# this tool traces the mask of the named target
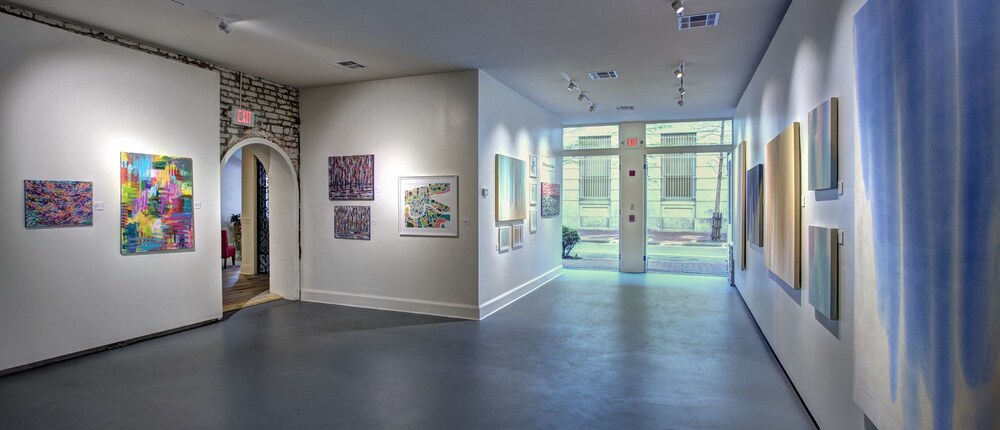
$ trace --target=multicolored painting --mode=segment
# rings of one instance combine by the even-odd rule
[[[560,184],[541,182],[541,217],[551,217],[560,215],[561,201],[561,197]]]
[[[120,152],[121,201],[121,251],[122,255],[185,250],[194,248],[193,177],[192,158]]]
[[[808,232],[809,247],[807,252],[808,272],[809,270],[808,295],[809,303],[818,311],[831,320],[839,320],[839,264],[838,229],[832,229],[809,225]]]
[[[362,240],[371,240],[371,210],[370,206],[335,206],[334,227],[334,237],[337,239]]]
[[[839,126],[838,115],[838,98],[831,98],[810,112],[808,116],[808,135],[807,143],[809,164],[808,185],[808,190],[819,190],[835,188],[838,186],[838,130]]]
[[[29,229],[51,227],[82,226],[88,226],[93,224],[93,182],[67,181],[24,180],[25,227]]]
[[[526,165],[525,161],[497,154],[496,159],[496,217],[498,222],[516,220],[523,220],[526,216]]]
[[[368,155],[338,156],[329,157],[328,163],[329,173],[329,200],[374,200],[374,155]]]
[[[994,0],[958,0],[940,3],[905,0],[867,1],[854,18],[859,167],[855,203],[856,236],[854,313],[855,353],[854,400],[878,429],[1000,429],[1000,220],[1000,143],[1000,84],[1000,8]]]
[[[764,226],[763,219],[763,200],[762,195],[764,182],[763,165],[757,164],[745,173],[745,187],[746,191],[745,208],[746,215],[745,220],[745,234],[749,243],[759,247],[764,246],[763,239]]]
[[[438,236],[458,236],[458,176],[428,176],[426,177],[399,177],[399,235]]]
[[[764,247],[765,265],[770,270],[771,278],[793,289],[800,289],[801,252],[800,227],[801,208],[800,171],[800,125],[797,121],[766,145],[765,151],[764,175],[766,179],[764,195]]]

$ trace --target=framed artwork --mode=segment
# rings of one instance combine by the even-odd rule
[[[335,206],[334,229],[334,237],[337,239],[362,240],[371,240],[371,210],[370,206]]]
[[[399,177],[399,235],[428,236],[458,236],[458,176],[435,176]]]
[[[547,217],[558,216],[560,212],[561,201],[560,184],[549,183],[541,182],[541,217]]]
[[[329,157],[328,163],[329,175],[329,200],[374,200],[374,154],[368,155],[336,156]]]
[[[808,184],[808,190],[817,190],[837,188],[839,179],[838,174],[838,98],[831,98],[810,112],[808,116],[808,127],[807,144],[809,165]]]
[[[496,218],[498,222],[518,220],[523,220],[527,216],[525,195],[526,189],[526,163],[522,160],[496,154]]]
[[[800,124],[795,122],[765,146],[764,176],[766,180],[764,192],[764,252],[766,265],[772,274],[793,289],[800,289],[801,250],[800,229],[801,204],[800,175]]]
[[[538,211],[535,209],[531,209],[529,219],[529,233],[534,234],[537,230],[539,219]]]
[[[505,252],[511,250],[511,234],[512,230],[510,226],[501,226],[498,230],[498,250],[501,252]]]
[[[524,228],[523,224],[511,226],[511,236],[512,248],[519,248],[523,246],[524,242]]]
[[[807,259],[809,271],[808,295],[810,304],[829,319],[834,320],[839,319],[839,266],[838,229],[833,229],[814,226],[809,226],[808,231],[809,248],[807,254]]]
[[[745,177],[745,187],[746,191],[745,210],[746,213],[744,229],[746,238],[749,243],[759,247],[764,246],[763,237],[764,228],[763,217],[763,200],[762,196],[764,181],[764,168],[762,164],[757,164],[746,172]]]
[[[93,182],[69,181],[24,180],[24,215],[25,227],[29,229],[52,227],[89,226],[93,224]]]
[[[121,204],[120,224],[121,228],[121,251],[122,255],[188,250],[194,248],[193,177],[192,158],[120,152]]]
[[[747,204],[746,192],[747,190],[746,182],[747,142],[745,141],[740,143],[735,153],[736,157],[734,171],[744,173],[743,175],[736,175],[733,177],[736,189],[739,193],[738,202],[739,200],[738,218],[736,222],[732,224],[735,228],[739,230],[736,236],[740,239],[735,243],[734,249],[736,254],[735,259],[741,271],[745,271],[747,262],[747,233],[746,226]]]
[[[538,201],[539,190],[538,181],[532,180],[530,185],[529,196],[529,205],[537,205]]]
[[[533,178],[538,177],[538,169],[539,171],[538,161],[537,157],[533,155],[529,155],[529,175]]]

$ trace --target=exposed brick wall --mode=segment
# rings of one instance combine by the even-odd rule
[[[171,51],[146,43],[42,14],[38,12],[5,3],[0,3],[0,12],[99,40],[220,73],[220,160],[228,149],[246,138],[255,137],[267,139],[279,145],[291,159],[297,176],[299,171],[299,124],[299,90],[293,87],[220,66],[207,61]],[[257,116],[255,128],[233,126],[231,111],[240,99],[240,82],[242,78],[242,106],[254,110]]]

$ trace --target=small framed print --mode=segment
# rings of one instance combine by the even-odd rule
[[[529,155],[529,176],[535,178],[533,177],[538,177],[538,162],[537,157],[533,155]]]
[[[521,224],[512,226],[511,240],[512,244],[511,243],[512,248],[519,248],[523,246],[524,242],[524,233],[523,224]]]
[[[533,180],[530,185],[529,196],[529,201],[530,205],[538,205],[538,199],[539,191],[538,182]]]
[[[501,226],[498,231],[498,249],[501,253],[509,251],[511,248],[511,232],[512,230],[510,226]]]
[[[539,220],[538,211],[534,209],[530,210],[529,225],[529,233],[533,234],[536,233]]]

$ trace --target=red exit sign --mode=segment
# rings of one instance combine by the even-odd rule
[[[238,125],[249,127],[254,127],[254,122],[255,116],[253,111],[246,109],[238,108],[234,108],[233,115],[233,122]]]
[[[638,138],[627,138],[626,141],[626,146],[629,147],[638,147],[639,141],[638,143]]]

